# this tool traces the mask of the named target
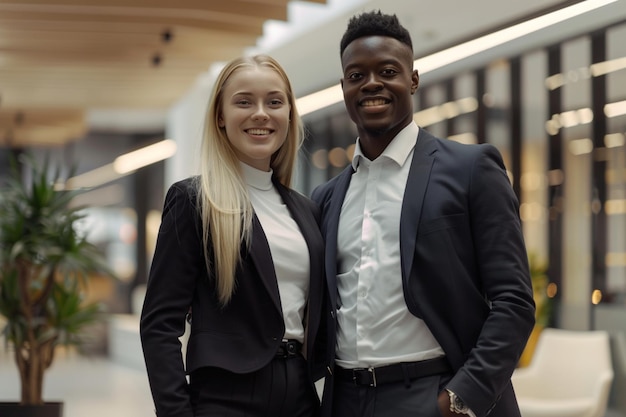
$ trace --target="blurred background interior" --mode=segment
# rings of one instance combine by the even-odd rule
[[[196,173],[204,112],[214,78],[224,62],[240,54],[271,53],[285,68],[292,81],[308,134],[299,159],[295,188],[308,195],[315,186],[339,173],[350,162],[356,131],[342,104],[338,44],[350,15],[375,8],[396,15],[411,32],[421,84],[415,97],[417,123],[436,135],[467,143],[491,142],[502,152],[520,207],[538,305],[538,339],[546,327],[585,333],[601,331],[609,336],[611,364],[614,373],[601,415],[626,416],[626,348],[623,342],[626,321],[626,0],[479,0],[475,1],[339,0],[176,0],[0,0],[0,181],[8,174],[11,157],[30,152],[40,161],[47,157],[67,168],[78,167],[71,184],[91,189],[79,197],[88,207],[84,231],[101,248],[120,280],[92,279],[89,296],[107,304],[108,318],[79,353],[63,353],[46,379],[45,396],[65,399],[67,417],[81,417],[83,403],[91,415],[153,415],[138,338],[138,315],[160,218],[165,189],[173,182]],[[0,401],[18,399],[19,386],[9,352],[0,353]],[[531,348],[520,362],[520,369],[533,361]],[[599,355],[596,350],[586,352],[586,359]]]

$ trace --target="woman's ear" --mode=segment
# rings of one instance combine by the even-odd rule
[[[223,119],[220,115],[218,118],[218,125],[220,128],[224,128],[225,126],[225,124]]]

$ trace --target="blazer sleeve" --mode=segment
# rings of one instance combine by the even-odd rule
[[[489,413],[503,393],[510,388],[510,379],[534,325],[534,304],[527,257],[519,213],[519,204],[511,186],[499,152],[492,145],[481,145],[471,168],[469,187],[469,216],[478,281],[489,304],[489,310],[475,344],[464,363],[448,386],[451,390],[460,395],[479,417]]]
[[[185,318],[191,305],[198,275],[205,273],[201,235],[200,218],[196,209],[195,193],[191,179],[173,184],[167,192],[155,252],[150,270],[140,324],[140,333],[143,351],[148,377],[157,415],[161,417],[192,417],[193,413],[191,408],[179,337],[183,336],[185,329]]]

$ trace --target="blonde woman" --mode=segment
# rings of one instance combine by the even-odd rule
[[[323,277],[323,243],[318,224],[318,209],[309,199],[289,188],[303,130],[290,83],[282,67],[271,57],[262,55],[237,59],[226,65],[217,78],[209,105],[201,152],[203,162],[200,175],[172,185],[166,196],[161,224],[141,319],[141,337],[145,361],[157,415],[161,417],[257,416],[316,416],[319,412],[319,400],[312,382],[322,377],[327,366],[327,344],[333,339],[324,333],[331,310],[323,306],[328,293]],[[187,312],[191,312],[191,332],[184,364],[178,338],[183,334]]]

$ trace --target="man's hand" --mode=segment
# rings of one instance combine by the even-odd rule
[[[450,410],[450,398],[448,393],[445,389],[438,395],[438,403],[441,414],[442,417],[460,417],[461,415],[454,413]]]

